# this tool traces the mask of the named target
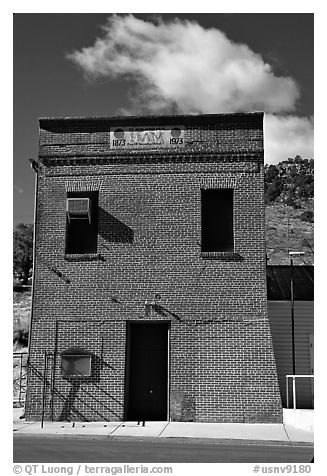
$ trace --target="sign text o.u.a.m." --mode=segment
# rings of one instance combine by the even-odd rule
[[[160,127],[119,127],[110,129],[110,147],[116,149],[148,148],[175,147],[184,147],[185,141],[185,128],[182,126],[176,126],[164,127],[158,126]]]

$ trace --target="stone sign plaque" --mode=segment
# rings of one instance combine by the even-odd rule
[[[185,143],[185,128],[182,126],[166,126],[164,127],[161,126],[157,127],[134,127],[119,127],[110,129],[110,147],[114,149],[152,148],[177,148],[184,147]]]

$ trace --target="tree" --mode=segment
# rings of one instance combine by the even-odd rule
[[[313,211],[309,210],[308,210],[304,212],[298,217],[302,220],[302,221],[312,223],[314,222],[314,215]]]
[[[13,235],[13,270],[14,278],[19,278],[22,282],[22,284],[27,284],[28,279],[31,275],[32,268],[33,262],[33,224],[24,224],[20,223],[15,227]]]
[[[271,183],[272,182],[278,177],[279,173],[279,172],[278,168],[274,165],[269,165],[269,166],[266,170],[265,176],[265,180],[267,183]]]
[[[276,200],[280,195],[282,191],[282,182],[279,177],[276,177],[271,183],[267,183],[265,188],[265,203],[269,204],[270,203]]]

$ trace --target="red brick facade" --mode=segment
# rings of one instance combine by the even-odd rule
[[[263,113],[244,114],[110,118],[40,119],[40,148],[36,216],[36,247],[30,353],[30,370],[25,418],[40,420],[43,402],[45,420],[123,420],[126,416],[126,337],[127,321],[169,321],[169,369],[167,418],[178,421],[217,422],[282,422],[282,412],[269,324],[267,314],[264,206],[263,200]],[[233,188],[234,252],[201,252],[201,189]],[[67,191],[98,191],[98,226],[97,253],[81,255],[65,255]],[[112,148],[110,129],[136,127],[185,128],[182,147],[152,145],[126,148]],[[92,377],[65,379],[60,374],[60,355],[65,349],[78,346],[93,354]],[[46,382],[43,386],[45,351],[47,351]]]

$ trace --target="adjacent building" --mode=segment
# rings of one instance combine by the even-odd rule
[[[294,298],[294,354],[295,360],[294,364],[296,375],[303,375],[296,379],[296,408],[312,409],[314,405],[314,379],[309,376],[314,374],[314,267],[306,265],[293,266]],[[291,267],[284,265],[267,266],[267,283],[268,313],[272,336],[279,383],[283,407],[293,407],[293,400],[292,379],[288,378],[289,401],[287,404],[286,376],[293,374],[292,322],[291,301]]]

